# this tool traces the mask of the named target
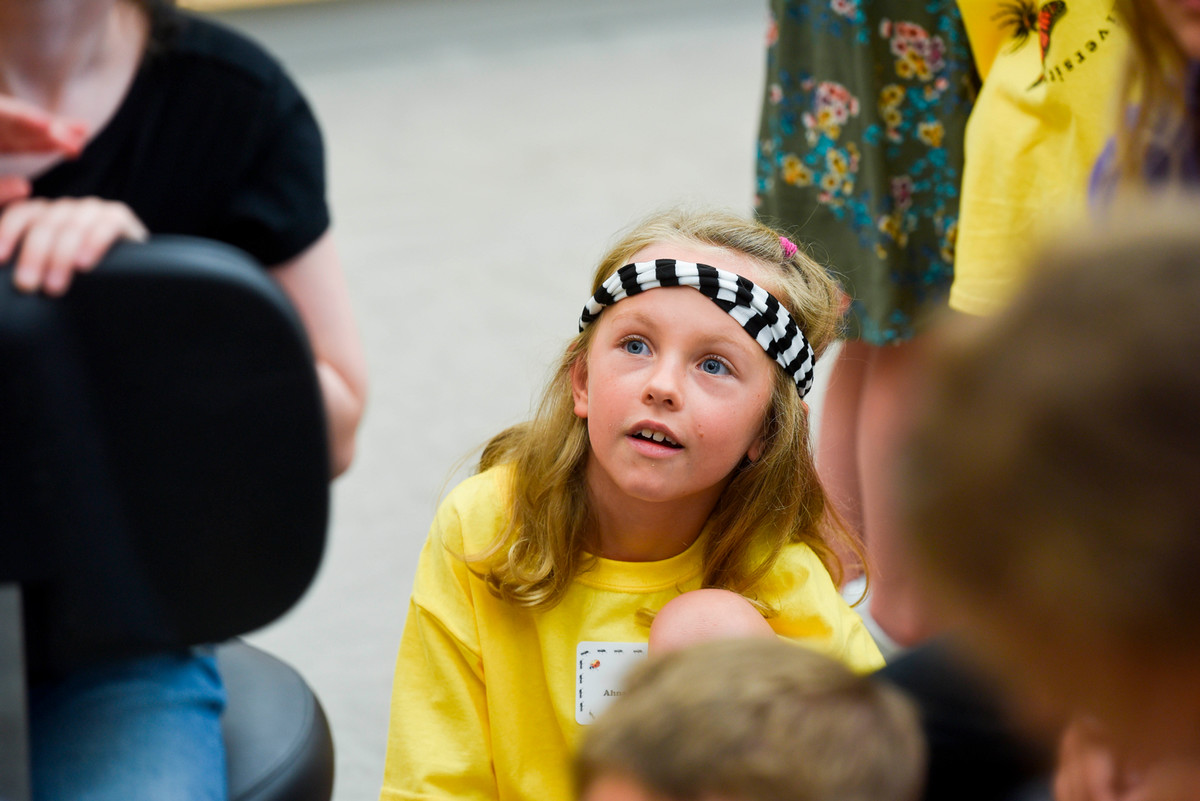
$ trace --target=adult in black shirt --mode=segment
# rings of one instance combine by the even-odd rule
[[[349,466],[365,394],[364,361],[329,224],[320,133],[306,102],[275,60],[243,36],[154,0],[0,0],[0,257],[0,262],[16,256],[12,279],[21,290],[58,295],[67,291],[75,272],[92,268],[115,240],[155,233],[180,233],[213,238],[236,246],[256,257],[294,303],[311,341],[327,414],[333,477]],[[31,688],[31,731],[36,799],[72,798],[86,790],[89,798],[224,798],[224,755],[218,723],[224,695],[213,661],[204,653],[169,653],[111,664]]]

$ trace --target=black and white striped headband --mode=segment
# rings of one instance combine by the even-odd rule
[[[803,399],[812,387],[815,355],[803,333],[787,311],[775,297],[743,276],[707,265],[659,258],[655,261],[627,264],[609,277],[584,307],[578,324],[581,332],[600,315],[604,308],[630,296],[659,287],[688,286],[695,288],[732,316],[743,328],[794,380]]]

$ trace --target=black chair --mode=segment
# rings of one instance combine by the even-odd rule
[[[105,659],[205,643],[223,643],[271,622],[288,610],[311,584],[323,554],[329,502],[328,458],[320,393],[304,329],[283,293],[245,254],[217,243],[182,237],[157,237],[146,243],[117,245],[93,273],[78,276],[66,297],[55,299],[13,291],[10,270],[0,268],[0,798],[25,799],[29,795],[26,699],[27,676],[53,676]],[[272,656],[235,640],[217,649],[229,696],[225,726],[232,798],[256,801],[327,801],[333,788],[332,740],[319,702],[296,672]]]

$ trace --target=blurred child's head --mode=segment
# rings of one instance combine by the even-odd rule
[[[924,746],[915,708],[895,689],[876,679],[856,674],[837,661],[780,639],[740,639],[708,642],[650,658],[627,676],[623,694],[585,731],[575,764],[581,801],[913,801],[920,790],[924,768]]]
[[[588,419],[581,411],[577,389],[607,311],[600,310],[596,323],[589,324],[570,342],[550,381],[534,420],[503,433],[486,447],[480,467],[510,461],[516,464],[514,540],[505,546],[505,563],[493,572],[492,588],[514,600],[540,604],[557,597],[577,568],[591,517],[584,474],[590,455]],[[828,560],[825,503],[809,450],[806,407],[794,376],[777,365],[769,370],[769,396],[755,425],[757,447],[731,465],[711,518],[723,537],[709,544],[705,581],[737,591],[743,590],[766,570],[786,542],[807,541]],[[635,226],[609,250],[592,277],[591,294],[634,257],[707,260],[734,272],[744,273],[781,302],[818,357],[837,335],[840,289],[824,270],[772,228],[727,212],[680,209],[655,214]],[[605,308],[619,309],[641,297],[651,301],[663,291],[699,293],[693,289],[650,290]],[[775,537],[771,542],[760,541],[765,530]],[[760,348],[748,334],[742,334],[752,347]],[[755,538],[762,547],[750,553]]]
[[[1029,284],[1006,311],[948,339],[929,379],[929,394],[900,475],[912,548],[937,599],[966,613],[967,629],[1008,677],[1021,682],[1024,693],[1100,714],[1127,732],[1145,726],[1163,734],[1177,721],[1200,743],[1200,245],[1195,199],[1176,207],[1151,206],[1138,214],[1122,208],[1106,225],[1066,235],[1035,258]]]

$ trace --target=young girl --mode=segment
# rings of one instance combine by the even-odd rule
[[[774,632],[835,656],[861,672],[880,666],[881,656],[859,618],[840,598],[830,574],[833,528],[808,448],[805,394],[811,386],[814,359],[835,336],[839,291],[822,269],[771,228],[727,214],[672,212],[653,216],[633,230],[600,262],[575,340],[567,347],[534,418],[495,437],[484,450],[479,473],[453,490],[439,509],[420,561],[397,664],[383,798],[564,799],[572,797],[569,756],[584,726],[617,694],[624,669],[646,655],[650,615],[689,589],[715,588],[743,595],[763,612]]]
[[[1197,137],[1197,66],[1200,61],[1200,15],[1192,5],[1178,0],[1117,0],[1116,9],[1128,31],[1132,47],[1121,88],[1123,124],[1118,125],[1115,136],[1097,162],[1092,178],[1092,194],[1104,200],[1117,184],[1140,186],[1179,183],[1193,186],[1200,182],[1200,143]]]

